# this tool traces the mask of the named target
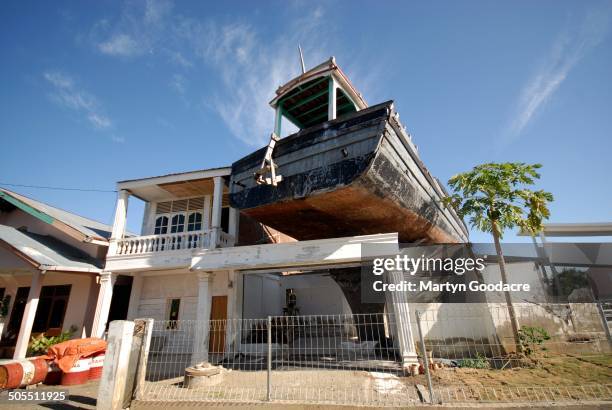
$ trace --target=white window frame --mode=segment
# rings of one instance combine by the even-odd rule
[[[166,234],[172,234],[171,230],[172,224],[172,218],[176,215],[184,215],[183,233],[188,232],[201,232],[209,230],[210,228],[212,197],[211,195],[204,195],[204,204],[202,209],[194,209],[175,212],[159,213],[154,213],[152,223],[151,234],[155,235],[156,224],[159,217],[168,217],[167,229]],[[189,221],[189,216],[193,213],[201,213],[201,230],[188,231]],[[180,200],[186,200],[198,198],[202,198],[201,194],[200,196],[177,199]],[[166,201],[160,201],[156,203],[156,207],[159,202],[168,202]],[[207,217],[206,213],[207,209],[209,214]],[[210,202],[207,207],[207,201]],[[175,201],[174,199],[169,201]],[[174,233],[179,233],[178,231]]]

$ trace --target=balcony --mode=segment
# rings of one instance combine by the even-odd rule
[[[118,193],[113,228],[106,259],[105,270],[113,272],[124,272],[178,270],[189,271],[193,257],[205,250],[235,246],[239,228],[239,211],[229,205],[227,182],[232,168],[226,167],[124,181],[117,183]],[[134,197],[145,202],[140,235],[136,236],[126,231],[128,202],[130,197]]]
[[[218,230],[216,235],[214,235],[214,230],[203,230],[201,231],[183,232],[168,234],[163,234],[131,237],[118,240],[115,255],[122,256],[151,254],[200,249],[209,249],[217,247],[230,247],[234,246],[235,240],[233,236],[225,232]],[[216,237],[216,246],[211,246]]]

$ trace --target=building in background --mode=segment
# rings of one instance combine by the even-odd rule
[[[26,356],[29,342],[32,336],[42,334],[54,336],[68,330],[74,330],[73,337],[89,336],[99,321],[100,311],[97,307],[101,276],[108,247],[111,227],[93,220],[56,208],[5,189],[0,189],[0,295],[7,303],[0,343],[0,353],[2,357],[22,358]],[[119,283],[116,294],[121,295],[122,289]]]

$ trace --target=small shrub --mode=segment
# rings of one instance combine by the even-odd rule
[[[545,329],[538,327],[522,326],[519,332],[519,340],[522,352],[525,356],[530,357],[542,350],[546,350],[543,346],[544,342],[550,339],[550,336]]]
[[[47,337],[43,334],[37,337],[32,338],[28,347],[28,356],[42,355],[47,353],[48,348],[56,344],[69,340],[76,331],[76,327],[72,326],[69,330],[63,332],[57,336]]]
[[[476,357],[472,358],[462,359],[458,361],[458,366],[462,368],[488,369],[490,366],[488,359],[483,355],[476,353]]]

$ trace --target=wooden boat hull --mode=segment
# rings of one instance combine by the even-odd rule
[[[393,232],[398,232],[401,242],[455,243],[467,241],[467,231],[464,224],[453,211],[442,206],[440,200],[445,194],[440,185],[429,173],[418,157],[414,146],[398,121],[391,102],[386,102],[332,121],[303,130],[279,141],[275,148],[273,158],[283,179],[277,186],[255,184],[254,174],[259,169],[265,150],[259,150],[233,164],[229,197],[231,206],[259,221],[299,240]]]

